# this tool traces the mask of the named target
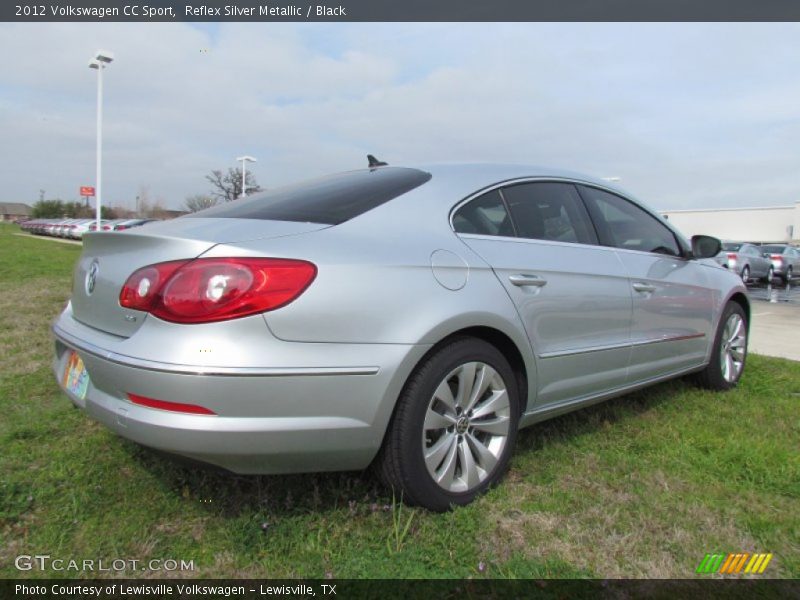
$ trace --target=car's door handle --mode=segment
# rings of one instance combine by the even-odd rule
[[[509,281],[514,285],[520,287],[532,286],[533,287],[542,287],[547,284],[547,280],[536,275],[522,274],[517,274],[509,276]]]
[[[649,293],[654,292],[657,288],[653,285],[641,282],[636,282],[631,285],[635,291],[645,293]]]

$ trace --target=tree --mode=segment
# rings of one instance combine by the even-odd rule
[[[63,218],[65,211],[65,206],[62,200],[47,200],[41,199],[33,205],[31,216],[34,218]]]
[[[229,168],[226,174],[217,169],[213,171],[205,177],[212,185],[212,196],[224,202],[228,202],[238,199],[242,194],[242,172],[240,168]],[[246,172],[246,194],[250,194],[261,191],[252,172]]]
[[[217,199],[212,196],[203,194],[196,194],[186,198],[184,202],[184,207],[188,212],[192,213],[209,208],[217,203]]]

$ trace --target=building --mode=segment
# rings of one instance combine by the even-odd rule
[[[0,203],[0,221],[3,221],[7,222],[30,218],[33,208],[26,204],[20,203]]]
[[[674,210],[658,211],[688,237],[698,234],[704,234],[730,241],[773,242],[782,243],[800,241],[800,201],[794,205],[766,207]]]

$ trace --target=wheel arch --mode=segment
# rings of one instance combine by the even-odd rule
[[[460,337],[470,337],[482,340],[495,347],[506,358],[515,376],[520,402],[520,415],[526,412],[529,399],[529,381],[528,369],[522,354],[516,343],[502,331],[488,326],[473,326],[464,328],[454,332],[443,339],[430,350],[433,351]]]
[[[723,305],[723,309],[729,302],[734,302],[740,305],[744,312],[745,312],[748,331],[749,331],[751,319],[751,307],[750,302],[745,294],[740,291],[737,291],[727,299]]]

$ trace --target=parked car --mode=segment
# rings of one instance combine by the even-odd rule
[[[57,237],[66,238],[70,237],[70,231],[75,228],[75,226],[79,219],[69,218],[71,219],[65,219],[58,223],[53,232],[53,235]]]
[[[788,244],[772,244],[768,245],[763,245],[759,248],[763,253],[764,257],[771,261],[775,274],[782,279],[784,283],[788,284],[795,275],[800,272],[800,250]]]
[[[89,229],[91,225],[97,222],[93,219],[80,219],[70,231],[70,237],[73,239],[80,240],[83,236]]]
[[[156,221],[156,219],[148,218],[138,218],[136,219],[132,219],[122,220],[119,222],[114,224],[112,228],[113,231],[120,231],[129,229],[141,226]]]
[[[93,232],[97,230],[97,224],[95,220],[94,220],[90,223],[89,227],[88,232]],[[102,219],[100,222],[100,227],[102,231],[106,225],[108,225],[109,221],[108,219]]]
[[[539,168],[469,165],[421,169],[384,166],[338,174],[281,188],[120,235],[87,234],[75,269],[72,298],[54,324],[56,378],[74,404],[118,434],[146,446],[220,466],[238,473],[276,473],[361,469],[370,465],[406,501],[439,511],[467,503],[500,479],[508,464],[518,429],[647,385],[691,373],[705,387],[724,391],[737,385],[745,366],[750,305],[740,277],[712,262],[721,247],[717,239],[698,235],[690,242],[652,209],[597,179]]]
[[[739,274],[743,282],[747,283],[753,279],[768,282],[772,281],[774,274],[773,264],[769,259],[764,257],[763,252],[753,244],[741,242],[723,242],[721,251],[715,258],[717,263]]]

